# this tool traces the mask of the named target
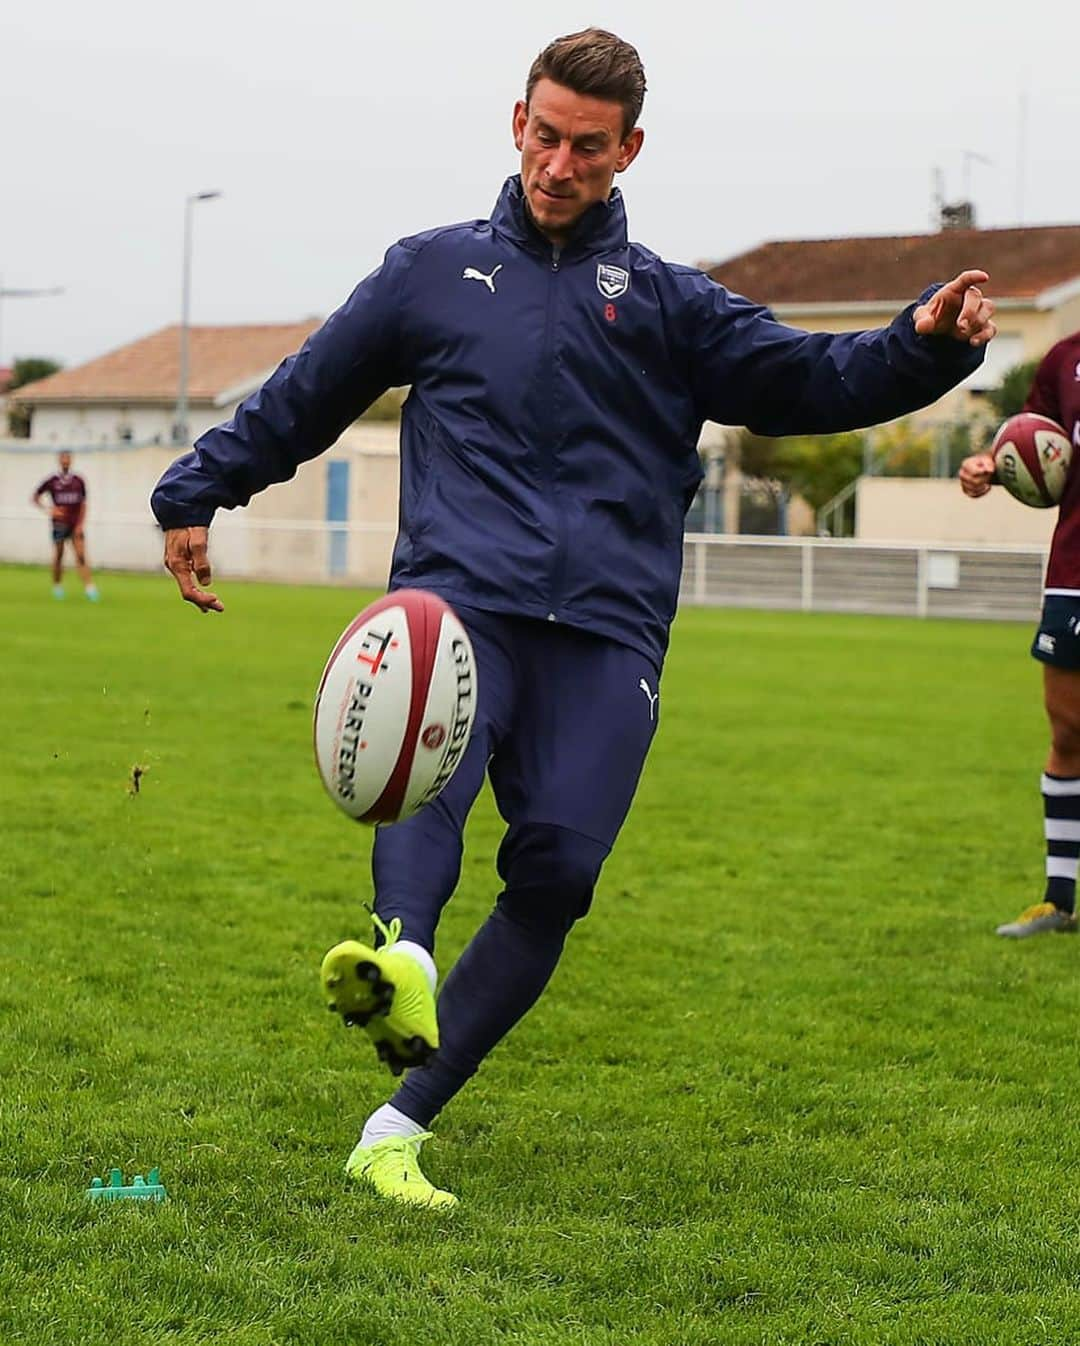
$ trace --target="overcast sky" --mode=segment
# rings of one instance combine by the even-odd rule
[[[0,283],[9,288],[63,286],[61,297],[4,300],[0,306],[0,361],[34,354],[78,363],[179,319],[184,198],[190,192],[218,188],[224,197],[195,208],[193,322],[226,323],[289,321],[332,311],[396,238],[430,226],[488,214],[503,179],[517,168],[509,117],[532,57],[551,37],[592,24],[610,27],[639,47],[648,77],[644,153],[622,179],[633,236],[675,262],[719,260],[769,239],[920,232],[931,227],[933,167],[943,170],[948,198],[970,188],[982,226],[1080,222],[1080,18],[1074,0],[911,0],[895,5],[845,0],[708,3],[704,0],[626,0],[619,4],[553,0],[542,6],[488,2],[371,4],[348,0],[179,0],[165,5],[127,0],[55,0],[0,6]]]

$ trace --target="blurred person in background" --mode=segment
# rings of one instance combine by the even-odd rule
[[[36,488],[31,499],[36,508],[50,515],[52,544],[54,548],[52,566],[53,596],[63,600],[65,593],[62,583],[65,545],[70,543],[74,554],[76,567],[83,584],[86,597],[95,602],[100,596],[86,559],[84,526],[86,513],[87,490],[84,478],[71,472],[72,456],[69,451],[61,451],[58,460],[59,471],[46,479]],[[51,503],[45,504],[46,495]]]

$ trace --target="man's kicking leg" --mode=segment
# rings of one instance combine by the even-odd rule
[[[347,1026],[361,1025],[372,1039],[380,1057],[396,1076],[407,1066],[421,1064],[440,1045],[434,999],[436,970],[433,958],[437,922],[459,879],[463,846],[462,835],[467,816],[482,785],[488,761],[497,750],[514,710],[514,661],[503,618],[466,610],[459,613],[469,632],[476,659],[479,702],[469,743],[451,780],[438,797],[412,818],[377,830],[372,853],[375,936],[370,946],[352,939],[332,948],[322,962],[321,979],[328,1007],[342,1017]]]
[[[371,944],[347,939],[330,950],[323,960],[320,976],[328,1008],[341,1016],[346,1026],[362,1026],[393,1075],[400,1075],[406,1067],[423,1064],[440,1045],[435,1003],[436,969],[433,957],[436,926],[442,909],[458,884],[462,855],[462,832],[467,815],[482,784],[489,751],[489,736],[482,727],[473,737],[453,778],[441,795],[416,816],[376,832],[372,863],[377,909],[372,915],[375,934]]]

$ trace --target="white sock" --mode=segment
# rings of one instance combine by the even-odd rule
[[[421,1133],[425,1129],[387,1102],[367,1118],[360,1140],[360,1145],[366,1147],[390,1136],[410,1137]]]
[[[419,964],[426,974],[432,993],[435,989],[437,980],[437,970],[431,954],[422,946],[414,942],[406,940],[399,940],[385,948],[385,952],[400,952],[406,954]]]

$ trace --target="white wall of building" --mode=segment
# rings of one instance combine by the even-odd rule
[[[80,404],[76,405],[42,404],[33,409],[28,444],[58,447],[62,446],[113,445],[120,443],[153,443],[170,444],[175,415],[175,405]],[[198,402],[189,409],[188,422],[192,439],[230,417],[235,407],[222,408]]]

